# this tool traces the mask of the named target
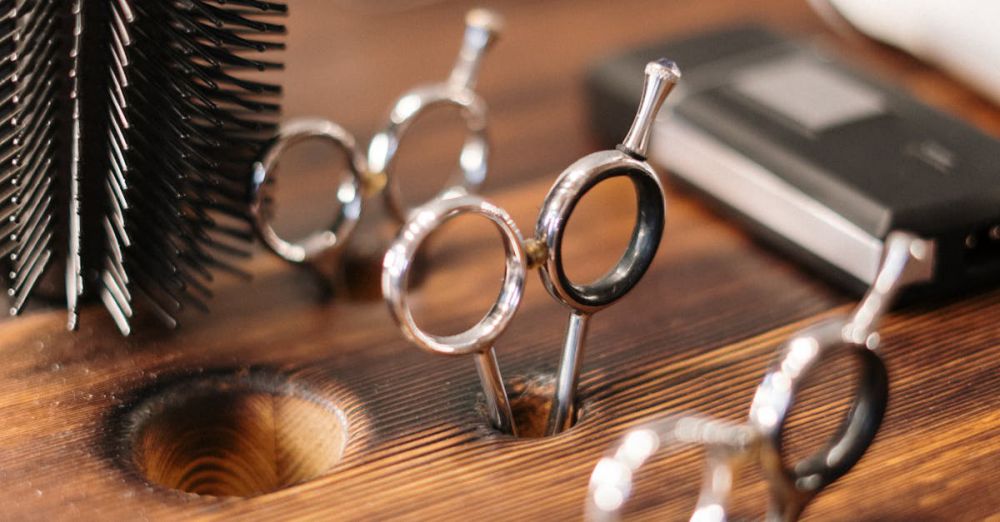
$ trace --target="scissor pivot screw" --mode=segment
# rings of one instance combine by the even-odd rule
[[[382,193],[388,182],[388,175],[385,171],[377,172],[368,171],[365,175],[362,189],[363,193],[366,197],[376,195]]]
[[[525,241],[524,248],[528,263],[528,267],[531,269],[536,268],[542,265],[547,261],[548,255],[548,249],[546,243],[536,238],[530,238]]]

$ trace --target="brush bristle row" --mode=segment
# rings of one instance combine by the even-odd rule
[[[285,3],[251,0],[0,0],[0,187],[0,255],[9,258],[12,311],[18,312],[55,255],[66,254],[70,324],[75,324],[76,297],[84,283],[100,297],[122,331],[128,333],[138,297],[169,325],[176,325],[178,312],[187,307],[206,309],[213,273],[220,270],[241,274],[232,261],[247,255],[252,233],[247,212],[250,168],[259,148],[275,129],[281,88],[267,79],[282,66],[276,57],[283,48]],[[58,235],[66,247],[54,253],[53,238]],[[52,191],[64,189],[69,194],[56,198]]]
[[[4,61],[2,67],[3,94],[2,155],[0,162],[0,237],[0,255],[6,258],[9,282],[8,291],[11,314],[20,311],[53,258],[53,238],[56,221],[53,191],[57,179],[59,138],[57,134],[64,116],[60,112],[65,80],[60,74],[69,59],[63,53],[59,3],[33,0],[6,1],[2,24]]]

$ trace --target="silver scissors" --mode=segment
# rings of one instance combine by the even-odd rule
[[[633,478],[645,462],[660,449],[675,449],[682,444],[702,445],[706,452],[706,466],[700,494],[691,521],[723,521],[727,519],[726,506],[737,469],[747,462],[759,462],[770,487],[770,502],[767,519],[773,521],[791,521],[797,519],[810,501],[823,489],[845,474],[858,462],[874,439],[885,412],[889,393],[887,371],[878,353],[879,337],[876,326],[890,308],[899,291],[908,284],[930,279],[933,268],[933,250],[929,242],[906,232],[894,232],[886,239],[883,260],[874,283],[852,313],[815,324],[799,332],[782,346],[779,357],[769,369],[755,393],[747,422],[738,424],[693,416],[674,416],[631,430],[608,456],[600,460],[591,475],[587,508],[590,520],[617,520],[632,491]],[[859,358],[861,371],[854,402],[839,431],[825,448],[789,467],[783,463],[782,442],[784,425],[802,387],[832,355],[847,349]]]
[[[496,358],[494,344],[513,318],[523,294],[527,269],[538,267],[543,284],[551,295],[570,309],[570,319],[556,382],[556,390],[547,430],[550,435],[558,433],[571,426],[588,322],[591,315],[623,297],[638,283],[651,264],[659,245],[664,227],[665,199],[659,180],[645,159],[652,124],[664,100],[681,75],[673,61],[661,60],[647,64],[645,71],[645,84],[638,112],[626,139],[615,150],[593,153],[572,164],[558,178],[545,199],[535,229],[535,236],[526,241],[508,213],[482,198],[467,195],[438,198],[414,211],[388,250],[383,264],[382,289],[392,315],[410,341],[429,352],[450,355],[476,355],[477,368],[494,425],[502,431],[516,435],[516,427]],[[481,321],[465,332],[449,336],[437,336],[424,331],[415,323],[408,304],[407,283],[413,260],[423,241],[445,222],[464,214],[479,215],[493,222],[502,234],[506,253],[505,275],[497,301]],[[635,187],[638,203],[637,219],[628,248],[614,268],[598,281],[584,286],[570,281],[563,267],[562,244],[566,224],[575,207],[588,191],[602,181],[619,176],[627,177]]]
[[[392,173],[399,144],[412,123],[429,110],[443,106],[457,106],[466,126],[467,136],[460,154],[460,178],[449,182],[441,194],[461,194],[475,192],[486,178],[489,153],[487,134],[487,107],[485,101],[474,91],[483,57],[499,37],[503,24],[502,18],[491,11],[476,8],[467,14],[465,33],[457,61],[447,81],[414,88],[394,102],[386,126],[372,138],[365,156],[359,149],[353,135],[335,122],[313,118],[296,119],[284,124],[253,166],[250,213],[257,235],[268,249],[284,260],[294,264],[309,264],[338,252],[347,242],[361,216],[365,198],[381,194],[394,219],[402,223],[410,211],[403,202],[397,181]],[[307,140],[323,140],[346,154],[349,177],[336,191],[341,210],[327,229],[316,231],[298,242],[281,238],[271,225],[270,199],[266,189],[273,184],[281,158],[292,146]]]

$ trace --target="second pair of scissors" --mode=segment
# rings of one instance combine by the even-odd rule
[[[371,139],[365,156],[359,149],[353,135],[335,122],[314,118],[293,120],[283,125],[254,166],[252,183],[250,212],[257,234],[268,249],[281,258],[293,264],[307,264],[337,251],[345,245],[360,218],[365,197],[381,193],[389,210],[395,219],[401,223],[412,210],[404,204],[399,186],[392,172],[398,148],[404,134],[416,119],[432,108],[446,106],[458,107],[465,124],[467,135],[460,156],[461,177],[442,190],[442,194],[462,194],[476,191],[486,177],[489,152],[486,103],[474,90],[483,57],[498,37],[503,25],[502,19],[490,10],[476,9],[467,13],[465,34],[457,61],[447,81],[413,89],[398,99],[390,112],[387,125]],[[351,176],[338,188],[339,212],[332,224],[326,229],[314,232],[300,241],[292,241],[281,237],[272,226],[265,188],[274,181],[280,160],[292,146],[307,140],[323,140],[345,153],[348,159],[347,169]]]
[[[680,77],[680,72],[673,62],[662,60],[647,64],[644,91],[638,112],[627,137],[617,149],[591,154],[575,162],[560,175],[544,201],[532,238],[525,240],[508,212],[481,198],[468,195],[438,198],[415,210],[387,252],[383,266],[382,289],[393,315],[410,341],[430,352],[449,355],[476,355],[477,367],[493,422],[499,430],[516,435],[517,430],[495,354],[494,344],[512,320],[523,295],[527,269],[538,267],[543,284],[551,295],[570,309],[569,324],[556,381],[556,388],[547,429],[549,435],[563,431],[572,424],[588,322],[591,315],[625,296],[641,279],[651,264],[660,243],[665,221],[665,198],[658,178],[645,159],[652,124],[664,100]],[[423,241],[446,222],[459,216],[468,214],[484,216],[498,228],[505,244],[505,275],[498,298],[487,314],[473,327],[457,335],[439,336],[426,332],[415,323],[408,302],[408,278],[414,258]],[[628,247],[616,265],[602,278],[590,284],[578,284],[571,281],[565,271],[562,250],[566,225],[577,204],[596,185],[612,177],[626,177],[632,182],[637,198],[637,218]]]

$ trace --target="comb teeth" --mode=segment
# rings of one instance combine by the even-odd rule
[[[67,242],[66,288],[71,328],[76,324],[77,297],[90,282],[123,333],[129,334],[138,297],[169,326],[176,326],[178,313],[188,306],[206,311],[212,274],[218,270],[242,274],[231,262],[247,255],[253,236],[246,209],[249,168],[259,148],[275,129],[281,87],[259,79],[282,65],[267,58],[283,48],[284,26],[276,22],[288,11],[284,3],[249,0],[74,0],[68,3],[39,0],[0,0],[0,45],[7,62],[0,63],[0,239],[0,253],[10,256],[12,311],[18,312],[53,257],[52,238],[64,228]],[[54,213],[53,187],[66,187],[68,210]]]

